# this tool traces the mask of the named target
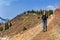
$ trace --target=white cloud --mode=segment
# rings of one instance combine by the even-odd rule
[[[11,4],[11,2],[17,1],[19,0],[0,0],[0,6],[5,5],[7,6]]]
[[[50,5],[48,5],[47,7],[48,11],[50,9],[55,10],[56,8],[56,6]]]

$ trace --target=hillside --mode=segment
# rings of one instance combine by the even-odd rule
[[[1,33],[0,31],[0,36],[4,36],[5,35],[9,36],[14,35],[19,33],[23,33],[24,31],[23,30],[24,26],[28,31],[31,27],[32,28],[36,25],[41,22],[41,16],[36,15],[38,14],[31,13],[27,13],[29,14],[24,14],[18,15],[7,23],[12,23],[12,25],[9,29],[5,30],[4,26],[4,24],[2,25],[0,27],[2,26],[4,29]]]
[[[36,12],[34,13],[34,11],[32,11],[33,13],[29,12],[28,13],[24,13],[24,14],[18,15],[16,17],[6,23],[10,24],[11,22],[12,26],[11,27],[9,27],[9,29],[5,30],[5,24],[0,25],[0,27],[3,27],[4,28],[3,31],[0,32],[0,39],[2,37],[3,39],[4,37],[9,37],[10,38],[10,40],[14,40],[12,39],[14,36],[16,36],[16,35],[22,35],[21,37],[23,37],[24,38],[24,36],[23,35],[26,35],[27,33],[29,34],[28,32],[31,32],[32,34],[30,34],[30,36],[28,35],[27,36],[29,36],[28,39],[31,35],[33,35],[33,33],[37,34],[38,32],[41,32],[37,30],[40,30],[41,29],[41,27],[39,27],[39,26],[42,26],[41,22],[43,21],[41,20],[41,14],[42,14],[42,11],[40,15],[40,12],[39,13],[38,12],[37,13]],[[51,17],[49,16],[49,18],[48,19],[50,20]],[[49,13],[51,12],[51,9]],[[49,15],[51,15],[50,13]],[[53,20],[51,19],[51,20]],[[38,25],[40,25],[38,26]],[[37,31],[37,33],[36,32]],[[15,40],[16,40],[16,39]]]
[[[54,15],[48,19],[48,31],[46,32],[42,32],[42,26],[41,28],[42,24],[39,24],[35,26],[35,27],[30,29],[30,30],[27,31],[22,34],[19,33],[10,38],[10,40],[60,40],[60,21],[59,23],[60,19],[60,9],[56,9],[54,12]],[[58,11],[57,12],[57,10],[58,10]]]
[[[8,39],[11,40],[32,40],[32,38],[34,38],[38,33],[42,31],[42,23],[37,24],[34,28],[30,28],[32,29],[26,31],[22,34],[19,33]],[[53,19],[55,17],[51,16],[50,17],[48,20],[49,21],[48,24],[49,26],[49,24]]]

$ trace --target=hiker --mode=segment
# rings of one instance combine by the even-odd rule
[[[42,17],[43,29],[44,32],[47,31],[47,20],[48,16],[45,12],[45,10],[42,16]]]

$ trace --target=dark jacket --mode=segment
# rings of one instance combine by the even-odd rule
[[[47,20],[48,16],[49,15],[42,15],[42,20]]]

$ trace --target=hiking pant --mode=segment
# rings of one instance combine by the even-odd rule
[[[43,31],[47,31],[47,20],[43,20]]]

